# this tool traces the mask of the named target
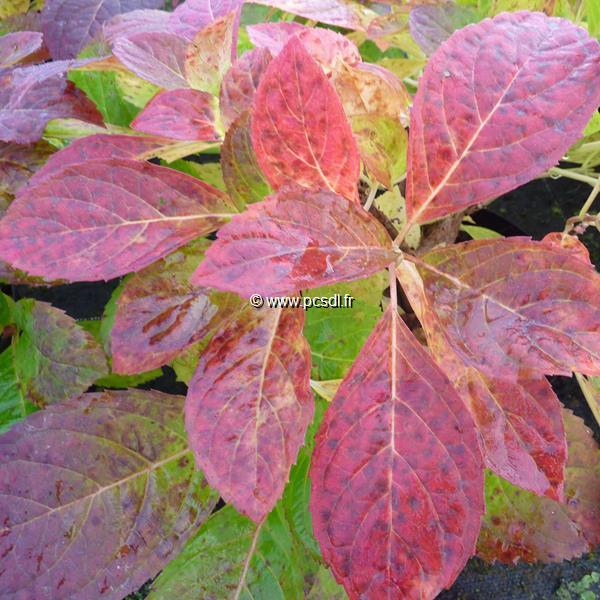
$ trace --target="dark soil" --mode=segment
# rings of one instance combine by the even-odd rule
[[[557,591],[563,584],[580,581],[587,573],[600,572],[600,556],[592,553],[577,560],[548,565],[488,565],[477,559],[472,559],[450,590],[439,595],[439,600],[516,600],[556,598],[580,598],[579,593],[572,596],[558,596]],[[565,220],[578,212],[591,189],[588,185],[568,180],[539,179],[532,182],[496,200],[488,208],[472,215],[476,222],[506,235],[529,235],[538,240],[551,231],[562,231]],[[31,288],[24,286],[15,286],[12,291],[15,298],[26,296],[49,302],[78,319],[97,318],[119,281],[115,280],[107,283],[80,283],[49,288]],[[600,442],[600,433],[574,379],[553,376],[551,383],[563,403],[584,419]],[[164,367],[164,375],[144,386],[170,393],[186,394],[186,386],[176,381],[172,370]],[[582,238],[590,251],[593,263],[600,266],[600,232],[589,230]],[[144,586],[141,590],[128,598],[140,600],[146,596],[148,587]],[[600,588],[594,596],[600,599]]]

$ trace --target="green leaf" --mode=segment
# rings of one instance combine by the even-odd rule
[[[28,299],[19,301],[15,306],[15,322],[22,331],[13,338],[15,374],[20,383],[22,394],[30,401],[40,406],[63,400],[85,391],[92,383],[108,372],[104,353],[95,339],[64,312],[45,303]]]
[[[500,238],[504,236],[491,229],[475,225],[462,224],[460,229],[468,234],[474,240],[489,239]]]
[[[169,163],[165,161],[160,161],[164,165],[197,178],[213,186],[226,193],[227,189],[224,182],[220,164],[216,162],[199,163],[182,159]]]
[[[335,293],[349,294],[355,298],[351,308],[312,308],[307,311],[304,330],[304,334],[310,344],[312,360],[312,378],[322,380],[338,379],[343,377],[351,365],[381,315],[380,301],[382,289],[380,276],[357,282],[345,282],[337,285],[318,288],[310,291],[310,296],[330,296]],[[371,290],[364,289],[371,285]],[[363,300],[368,297],[368,301]]]
[[[0,354],[0,432],[7,430],[11,425],[27,416],[29,414],[37,409],[34,405],[23,396],[20,384],[15,373],[14,352],[12,345]]]
[[[599,131],[600,131],[600,112],[596,111],[591,118],[584,130],[584,136],[589,136]]]
[[[600,37],[600,3],[596,0],[584,0],[585,11],[587,16],[588,30],[591,36]]]

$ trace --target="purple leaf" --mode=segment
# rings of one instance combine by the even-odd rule
[[[176,7],[170,17],[170,25],[173,31],[186,38],[191,41],[195,36],[197,32],[221,17],[236,9],[242,5],[242,0],[188,0]]]
[[[5,34],[6,35],[0,37],[0,69],[12,66],[41,48],[42,44],[42,34],[37,32],[24,31]]]
[[[116,16],[103,26],[104,39],[111,44],[119,37],[133,35],[134,33],[153,32],[167,32],[171,30],[169,22],[170,14],[164,10],[140,9]]]

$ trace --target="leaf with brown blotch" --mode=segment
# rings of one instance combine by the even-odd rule
[[[566,442],[560,403],[545,377],[526,372],[515,381],[503,380],[500,375],[485,374],[466,364],[452,347],[440,319],[425,297],[421,278],[415,266],[405,261],[396,270],[406,294],[426,334],[429,349],[437,363],[452,381],[454,386],[469,407],[480,433],[486,466],[511,483],[539,495],[544,495],[562,501],[564,497],[564,471],[566,460]]]
[[[209,515],[219,497],[208,488],[201,474],[195,471],[183,426],[183,398],[154,391],[131,390],[83,395],[33,414],[0,437],[0,553],[5,567],[0,574],[0,596],[43,600],[104,598],[119,600],[153,577],[176,555],[187,539]]]
[[[208,244],[207,240],[201,240],[184,247],[126,279],[121,294],[117,297],[115,318],[111,333],[111,349],[113,370],[117,373],[132,374],[151,370],[161,366],[174,359],[184,350],[216,329],[224,318],[223,309],[234,310],[237,305],[230,300],[239,299],[236,295],[224,302],[223,294],[192,287],[188,279],[199,263]]]
[[[223,177],[228,193],[237,206],[241,210],[248,204],[260,201],[272,191],[259,166],[253,151],[250,130],[250,115],[248,110],[231,124],[226,134],[224,142],[221,148],[221,165]]]
[[[194,284],[237,293],[243,297],[249,297],[253,294],[271,295],[290,294],[300,290],[338,282],[364,278],[386,267],[395,258],[385,228],[358,204],[330,192],[310,192],[301,188],[289,188],[281,191],[262,202],[249,206],[245,212],[236,216],[218,232],[217,239],[208,250],[205,258],[191,279]]]
[[[169,22],[171,29],[175,32],[191,41],[200,30],[214,22],[216,20],[239,8],[242,4],[242,0],[186,0],[178,5],[170,16]]]
[[[70,281],[92,281],[112,278],[141,269],[195,238],[217,229],[234,211],[223,193],[191,176],[167,168],[126,159],[104,159],[72,166],[62,171],[59,177],[28,188],[11,205],[5,217],[0,222],[0,257],[16,267],[48,279],[64,279]]]
[[[277,22],[273,23],[260,23],[248,26],[248,36],[255,46],[267,48],[274,57],[279,54],[292,35],[296,36],[303,44],[315,61],[328,73],[337,68],[339,64],[343,62],[350,65],[355,65],[361,62],[361,57],[357,46],[348,38],[334,31],[328,29],[307,27],[293,22]]]
[[[408,107],[411,100],[409,94],[401,81],[392,73],[381,67],[377,69],[370,69],[378,65],[370,65],[366,69],[366,63],[361,63],[360,65],[354,66],[343,64],[332,74],[332,82],[341,100],[345,112],[348,117],[370,114],[379,117],[386,117],[404,123],[408,121]]]
[[[556,163],[578,137],[600,101],[600,45],[583,30],[566,20],[546,17],[543,13],[504,13],[458,31],[438,49],[421,78],[412,110],[408,157],[407,204],[409,219],[418,223],[434,220],[473,205],[488,201],[528,181]]]
[[[55,149],[55,148],[43,140],[34,145],[7,144],[0,142],[0,195],[3,193],[15,195],[20,188],[27,183],[34,174],[44,165]]]
[[[312,488],[311,507],[316,536],[326,561],[351,598],[431,598],[453,582],[474,550],[484,506],[482,462],[474,423],[452,385],[402,321],[396,309],[391,304],[373,331],[330,405],[317,436],[311,471]]]
[[[29,185],[33,186],[55,177],[62,171],[68,167],[85,163],[92,160],[115,159],[121,158],[142,160],[147,157],[153,156],[152,152],[163,145],[166,141],[151,137],[134,136],[126,135],[98,134],[77,139],[67,146],[51,156],[43,167],[33,175],[29,181]]]
[[[137,76],[162,88],[168,89],[189,88],[185,73],[185,64],[188,41],[169,31],[143,31],[125,36],[118,37],[113,44],[113,52],[118,59]]]
[[[183,141],[214,141],[220,138],[215,128],[215,121],[212,97],[207,93],[191,89],[165,90],[154,96],[142,111],[131,123],[131,127],[135,130],[150,134]]]
[[[19,31],[10,33],[0,36],[0,69],[11,67],[41,48],[42,44],[42,34],[38,32],[26,31]]]
[[[220,91],[220,112],[226,130],[244,112],[251,109],[255,93],[262,75],[266,70],[272,58],[270,52],[263,48],[255,48],[241,56],[224,75]]]
[[[600,452],[591,432],[580,418],[565,409],[563,414],[568,443],[568,461],[566,471],[565,504],[522,490],[489,473],[486,479],[486,501],[487,509],[477,547],[477,555],[488,561],[499,561],[510,564],[520,560],[527,562],[558,562],[562,560],[575,558],[593,549],[600,541]]]
[[[217,489],[224,499],[253,520],[259,522],[270,512],[281,495],[313,414],[313,399],[310,387],[310,350],[302,334],[304,312],[296,309],[253,309],[247,306],[224,325],[215,335],[202,355],[196,372],[190,384],[185,406],[186,428],[198,465],[204,472],[210,485]]]
[[[77,65],[77,61],[56,61],[45,64],[21,67],[0,71],[0,141],[26,144],[35,142],[41,139],[45,127],[50,119],[72,117],[96,123],[101,122],[101,116],[89,100],[66,79],[67,69]]]
[[[222,79],[231,65],[235,29],[239,13],[235,10],[219,18],[198,32],[186,50],[185,69],[186,79],[191,87],[218,96]]]
[[[544,242],[517,237],[466,242],[426,253],[417,264],[429,302],[436,313],[451,345],[465,363],[492,377],[513,381],[529,371],[538,374],[568,375],[573,371],[594,375],[600,374],[600,276],[591,265],[577,256]]]
[[[338,96],[322,70],[310,55],[300,40],[293,36],[278,56],[272,60],[261,80],[255,96],[252,118],[252,138],[254,148],[260,167],[275,190],[285,184],[294,183],[312,189],[326,188],[352,200],[356,199],[360,165],[358,149]]]

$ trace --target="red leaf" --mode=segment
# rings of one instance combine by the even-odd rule
[[[590,550],[600,542],[600,452],[591,432],[582,421],[568,410],[563,410],[564,422],[567,433],[569,457],[566,470],[566,505],[547,498],[534,495],[511,485],[496,476],[488,475],[486,482],[486,512],[477,546],[478,555],[488,561],[498,560],[509,564],[522,560],[526,562],[556,562],[577,557]]]
[[[65,279],[71,281],[89,281],[113,278],[144,267],[189,241],[219,227],[232,212],[226,203],[226,197],[219,191],[193,177],[166,168],[124,159],[110,159],[89,162],[64,169],[59,178],[30,187],[15,200],[0,223],[0,256],[9,263],[30,273],[52,279]]]
[[[69,166],[86,163],[91,160],[99,160],[111,158],[127,158],[140,160],[164,143],[156,138],[131,136],[126,135],[97,134],[75,140],[68,146],[51,156],[46,163],[30,180],[29,185],[32,186],[54,177]]]
[[[38,32],[20,31],[21,32],[8,33],[0,37],[0,69],[12,66],[40,49],[42,45],[42,34]]]
[[[252,120],[252,139],[259,163],[269,182],[276,189],[287,183],[295,183],[313,189],[326,188],[350,199],[356,199],[360,164],[358,149],[337,94],[318,65],[297,38],[293,37],[278,56],[270,64],[262,78],[255,96]]]
[[[212,98],[208,93],[190,89],[179,89],[160,92],[153,97],[142,111],[134,120],[131,125],[133,129],[149,134],[160,135],[173,139],[188,141],[211,141],[219,139],[214,126],[214,116],[212,106]]]
[[[556,163],[578,137],[600,101],[600,45],[582,29],[565,20],[547,17],[540,13],[506,13],[463,29],[442,45],[425,69],[412,109],[408,159],[407,206],[410,219],[419,223],[436,219],[469,206],[490,200],[528,181]]]
[[[101,116],[87,98],[66,81],[66,71],[78,63],[74,61],[56,61],[50,63],[13,69],[5,72],[0,71],[0,141],[23,143],[35,142],[41,138],[47,122],[51,119],[73,117],[101,123]]]
[[[594,375],[600,374],[600,276],[590,264],[571,254],[544,242],[535,242],[523,237],[465,242],[426,254],[417,266],[423,280],[427,296],[442,325],[453,348],[464,362],[491,376],[514,381],[529,369],[541,374],[569,375],[573,371]]]
[[[469,414],[450,383],[401,320],[396,310],[390,305],[372,333],[340,387],[325,417],[317,437],[311,472],[312,487],[311,508],[316,535],[326,561],[351,598],[433,598],[439,591],[452,583],[474,550],[483,509],[483,472],[475,427]]]
[[[50,51],[52,57],[56,59],[66,59],[76,57],[80,50],[90,42],[102,31],[102,25],[116,14],[125,13],[137,9],[161,8],[164,4],[163,0],[47,0],[42,11],[42,25],[44,36],[44,40]]]
[[[145,31],[125,36],[118,37],[113,44],[113,53],[124,65],[141,78],[163,88],[174,89],[189,87],[185,74],[185,60],[188,41],[173,33],[166,31]]]
[[[3,598],[44,600],[105,598],[109,600],[120,600],[152,578],[178,553],[188,538],[210,514],[218,498],[207,486],[202,474],[195,473],[182,422],[183,397],[153,391],[131,390],[86,394],[54,405],[32,415],[0,437],[0,552],[3,562],[0,578],[0,594]]]
[[[237,296],[214,293],[192,287],[188,278],[201,260],[207,242],[203,239],[201,243],[194,243],[183,248],[126,279],[121,293],[118,298],[114,324],[111,331],[111,349],[113,370],[118,373],[131,374],[152,370],[172,360],[184,349],[205,337],[221,323],[225,310],[230,311],[236,308],[239,301]]]
[[[277,56],[294,34],[303,44],[311,56],[328,72],[332,71],[341,61],[352,66],[361,62],[361,56],[355,44],[347,38],[338,33],[328,29],[307,27],[291,22],[279,22],[275,23],[259,23],[248,27],[249,38],[255,46],[267,48],[273,56]]]
[[[220,229],[217,240],[207,251],[206,257],[192,277],[193,284],[235,292],[244,297],[249,297],[253,294],[274,295],[285,294],[340,281],[349,281],[366,277],[384,268],[395,256],[391,249],[386,231],[378,221],[358,205],[330,192],[311,193],[299,188],[284,190],[262,202],[252,205],[243,213],[234,217],[230,223]]]
[[[421,280],[413,265],[404,262],[397,270],[404,289],[426,333],[429,349],[437,363],[452,381],[454,386],[469,407],[482,439],[485,462],[488,467],[512,483],[540,495],[544,495],[563,501],[564,468],[566,460],[566,444],[560,402],[545,378],[526,373],[515,382],[484,374],[466,365],[449,343],[440,320],[424,295]]]
[[[222,119],[226,129],[244,112],[252,107],[254,97],[259,81],[271,60],[271,54],[267,49],[256,48],[244,54],[232,65],[223,78],[220,91],[220,107]]]
[[[173,31],[191,41],[195,37],[196,33],[219,18],[224,16],[241,6],[242,0],[188,0],[178,6],[173,12],[170,18],[170,25]]]
[[[238,511],[258,522],[274,507],[282,492],[313,413],[313,401],[310,386],[310,350],[302,334],[304,315],[302,310],[290,309],[257,310],[247,307],[231,320],[215,335],[202,355],[195,375],[190,384],[185,408],[187,432],[199,467],[225,500],[233,504]]]

